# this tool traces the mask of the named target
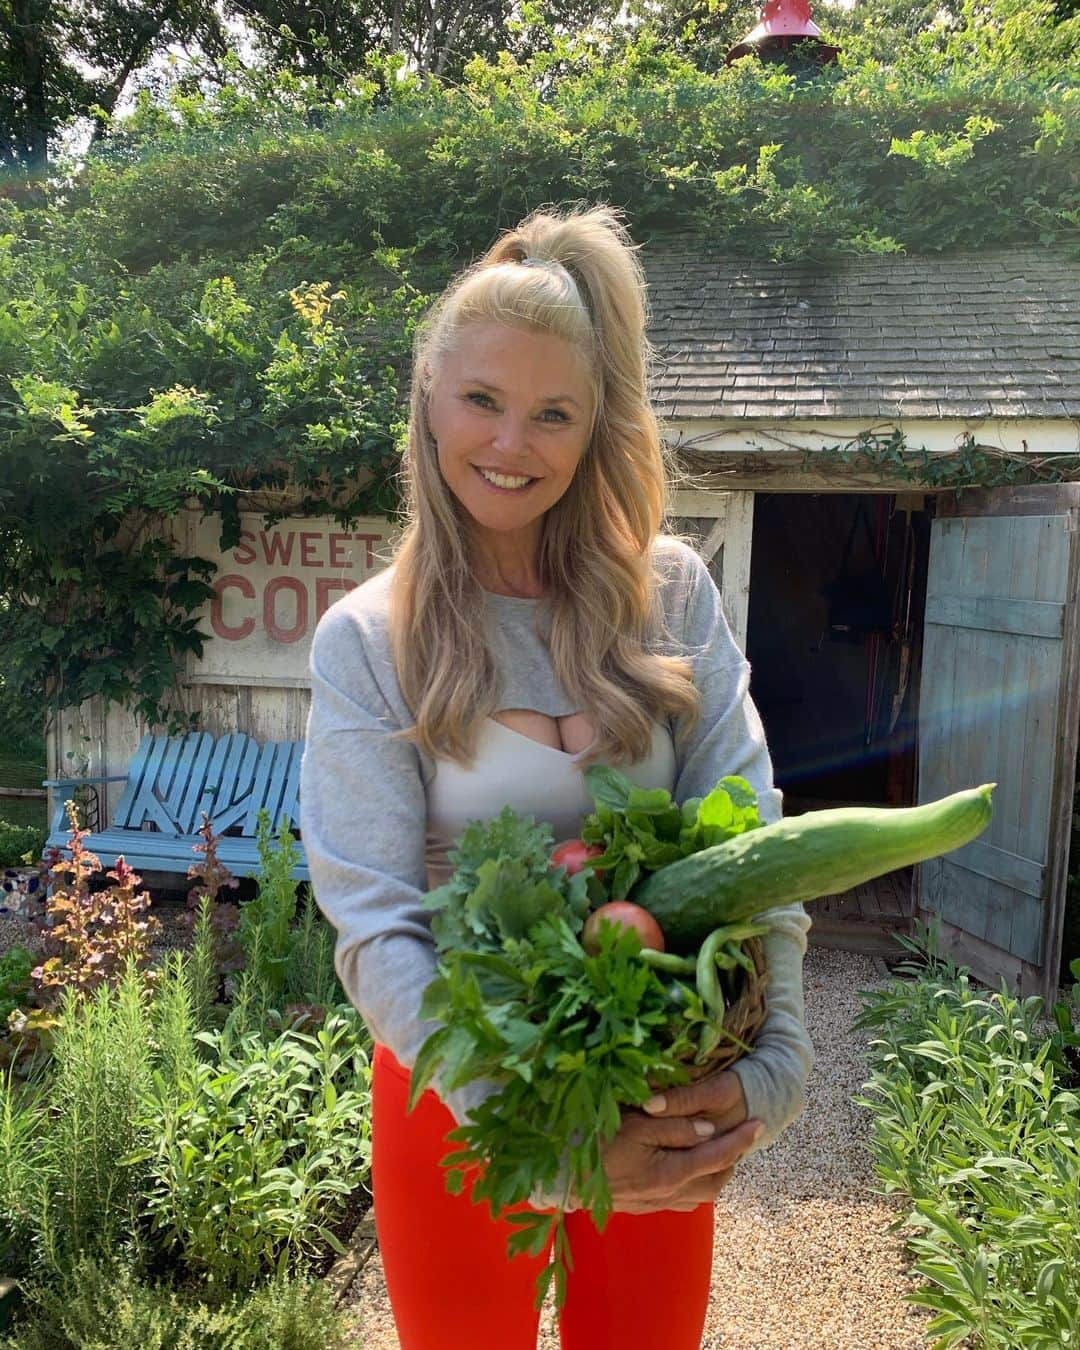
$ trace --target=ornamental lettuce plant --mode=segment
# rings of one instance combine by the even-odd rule
[[[130,962],[143,969],[148,980],[149,948],[161,925],[149,912],[150,893],[139,889],[142,879],[121,856],[106,874],[114,885],[96,891],[91,882],[104,871],[101,861],[84,843],[91,831],[79,828],[74,803],[67,803],[71,827],[68,858],[61,856],[50,865],[55,887],[45,904],[50,926],[43,931],[47,951],[52,953],[31,973],[38,990],[56,995],[66,987],[84,995],[104,984],[117,982]]]

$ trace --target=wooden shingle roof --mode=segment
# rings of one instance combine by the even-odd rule
[[[1080,416],[1080,262],[1053,248],[1001,248],[941,257],[889,255],[830,264],[779,264],[733,258],[691,239],[655,240],[640,253],[649,280],[650,336],[657,354],[653,386],[655,407],[663,418],[952,417],[1057,418]]]

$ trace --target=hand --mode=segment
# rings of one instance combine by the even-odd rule
[[[718,1136],[747,1120],[747,1104],[739,1076],[733,1070],[724,1070],[691,1084],[669,1088],[661,1095],[650,1099],[642,1109],[656,1120],[694,1117],[711,1121]]]
[[[625,1112],[618,1134],[600,1150],[616,1212],[643,1214],[663,1210],[687,1211],[713,1201],[727,1183],[738,1160],[750,1149],[762,1123],[747,1119],[713,1138],[705,1138],[705,1127],[712,1122],[697,1122],[685,1118],[657,1119],[636,1111]]]

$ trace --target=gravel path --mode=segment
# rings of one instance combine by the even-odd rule
[[[713,1286],[701,1350],[923,1350],[931,1341],[921,1331],[928,1317],[902,1300],[915,1285],[905,1276],[900,1240],[887,1231],[900,1211],[877,1193],[868,1150],[869,1116],[849,1101],[866,1080],[866,1034],[851,1031],[851,1023],[860,1008],[857,992],[887,982],[883,964],[865,956],[811,948],[805,966],[808,1024],[817,1054],[806,1113],[771,1148],[743,1164],[718,1202]],[[358,1350],[399,1350],[377,1253],[358,1279],[350,1299]],[[557,1326],[550,1303],[543,1312],[537,1350],[559,1350]],[[496,1341],[476,1350],[499,1350]]]

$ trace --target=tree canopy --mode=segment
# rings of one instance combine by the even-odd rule
[[[840,61],[805,77],[751,58],[724,68],[724,10],[691,10],[658,36],[655,14],[630,27],[599,24],[575,37],[539,21],[520,58],[505,50],[467,60],[454,79],[418,73],[393,54],[368,56],[328,94],[324,74],[232,60],[212,87],[145,90],[79,163],[58,161],[38,200],[0,199],[0,531],[8,582],[0,607],[2,679],[28,710],[70,705],[99,692],[164,721],[179,660],[203,641],[191,616],[207,596],[212,569],[168,543],[162,522],[194,501],[223,515],[226,544],[249,492],[290,483],[301,492],[301,513],[334,515],[344,524],[364,513],[393,514],[413,329],[434,292],[503,228],[543,202],[604,201],[623,207],[639,241],[683,230],[747,256],[821,261],[875,253],[973,248],[1014,241],[1080,245],[1080,19],[1062,19],[1049,0],[956,0],[918,28],[893,0],[830,13],[827,35],[843,47]],[[701,29],[715,18],[717,38],[711,51]]]

